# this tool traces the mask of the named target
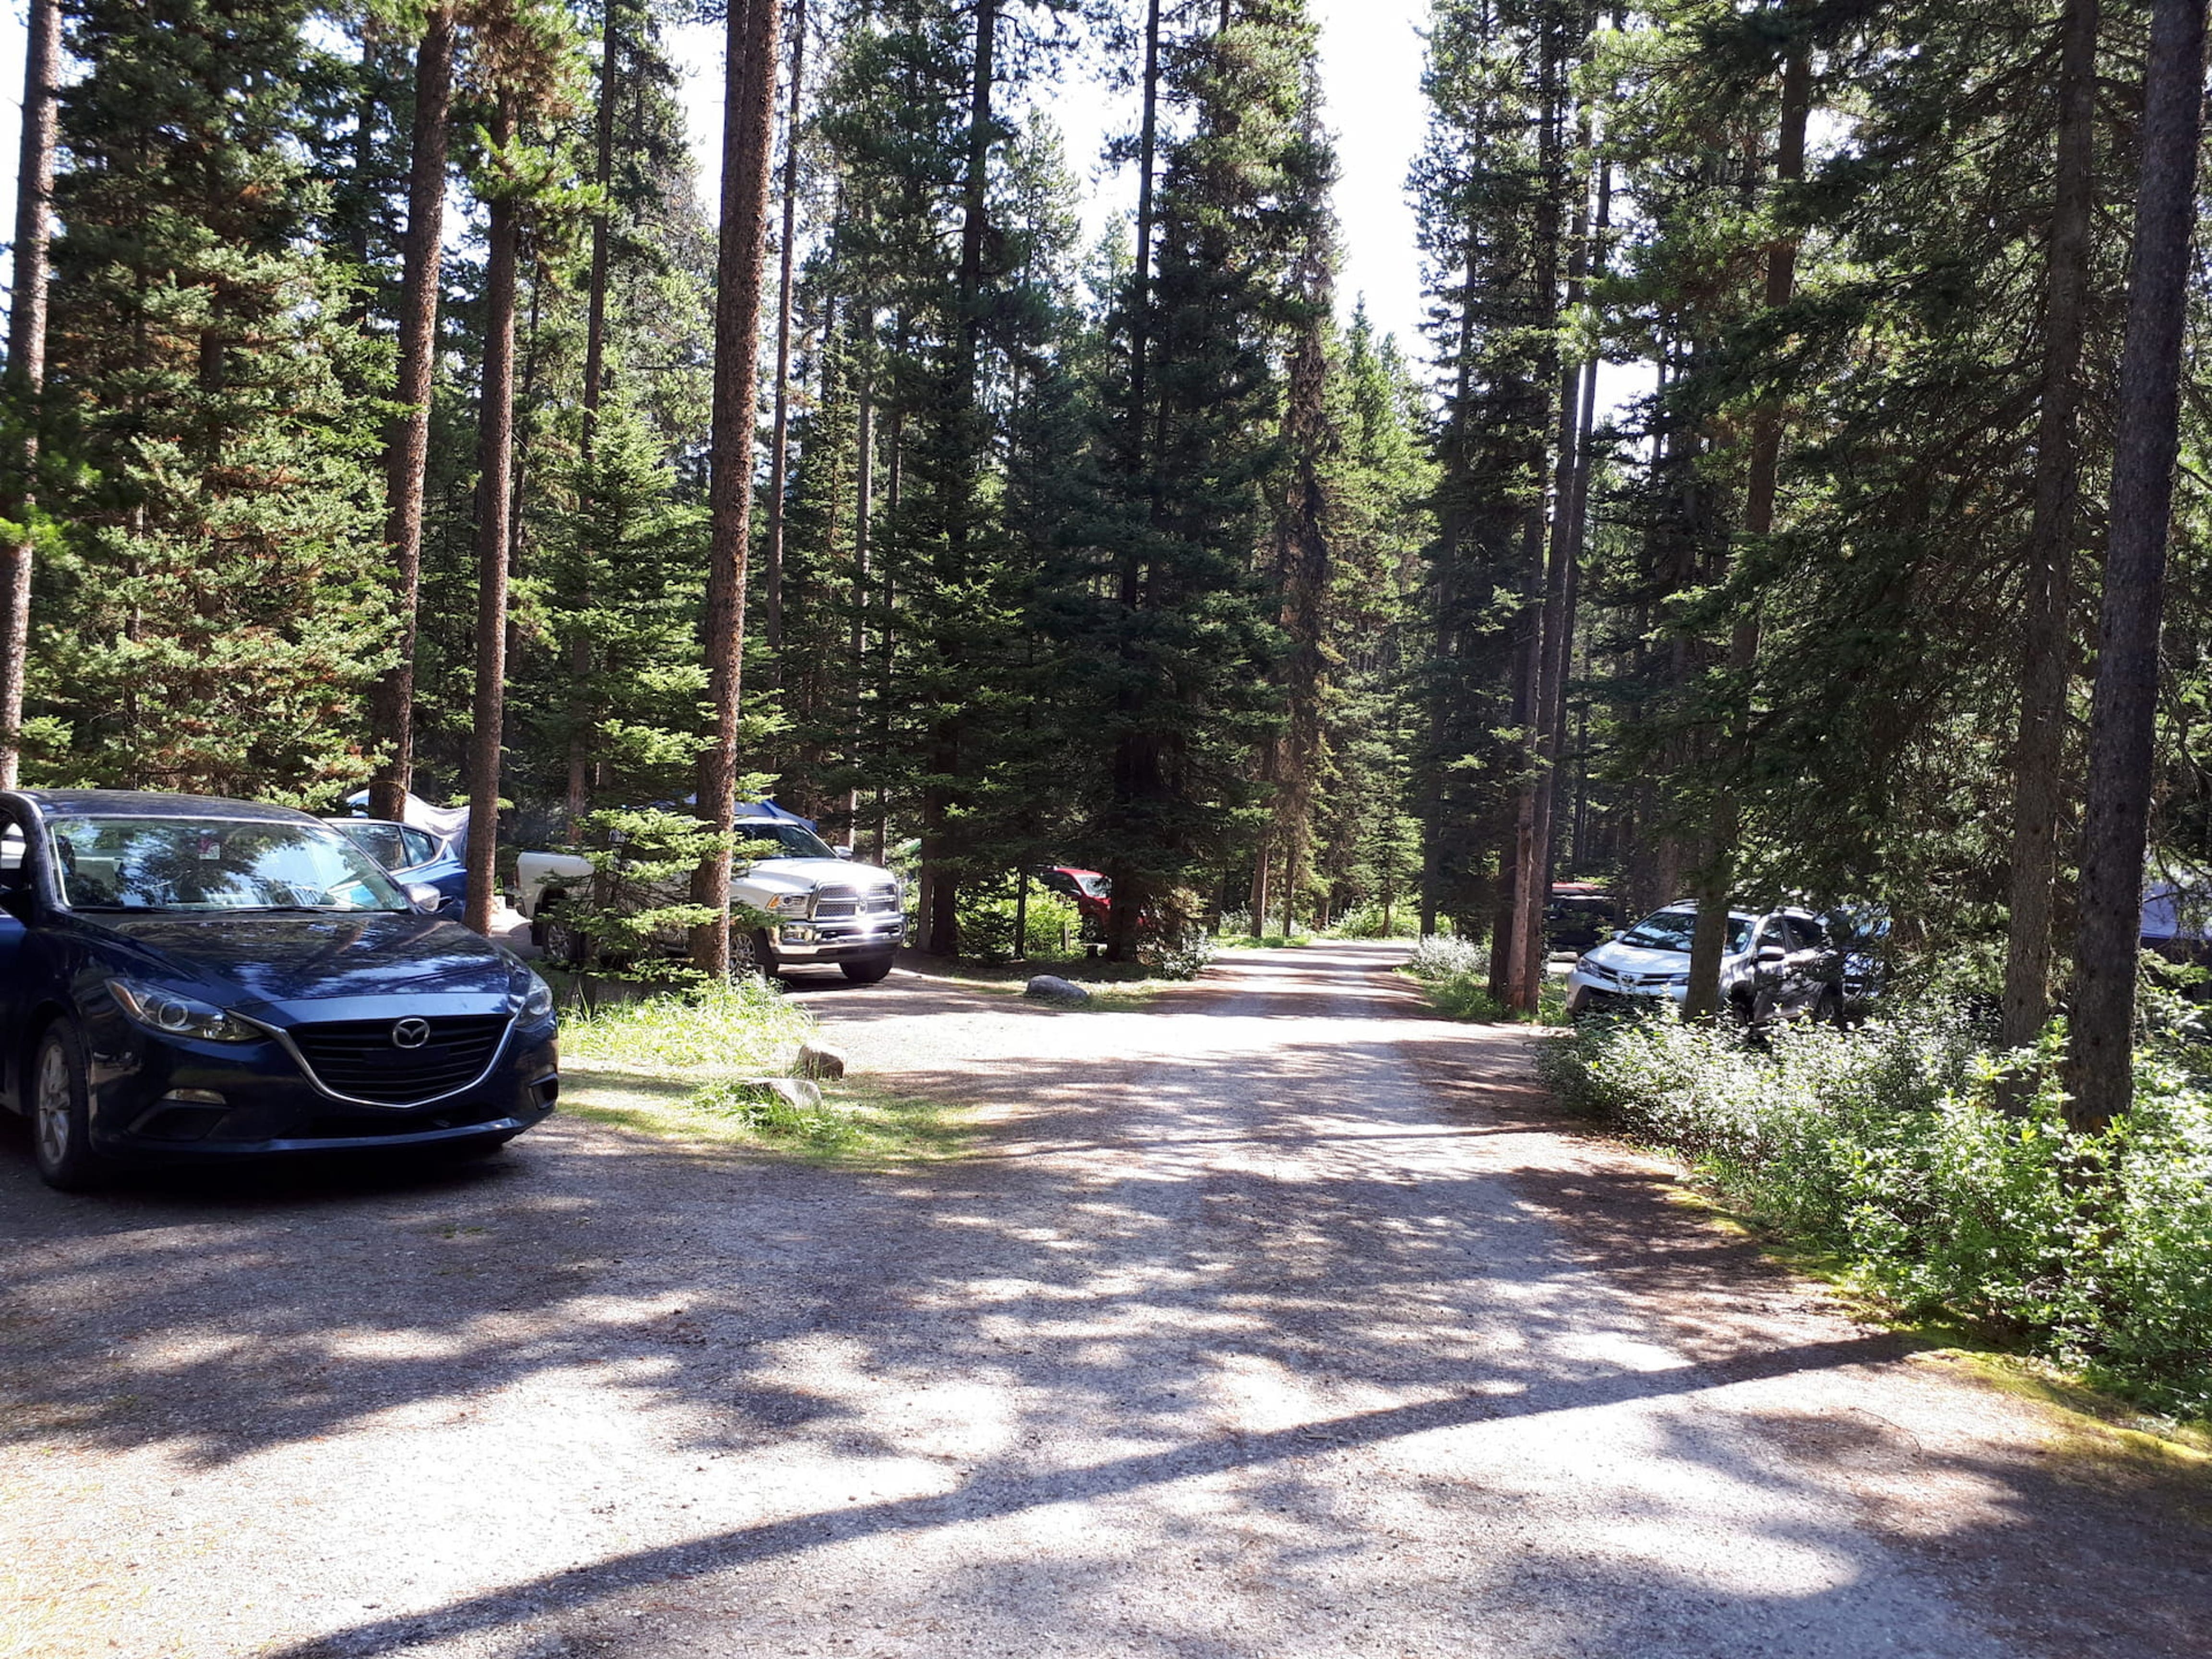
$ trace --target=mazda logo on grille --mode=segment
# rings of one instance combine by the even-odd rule
[[[431,1035],[431,1027],[426,1019],[411,1017],[397,1021],[392,1030],[392,1042],[395,1047],[404,1049],[420,1048],[427,1043]]]

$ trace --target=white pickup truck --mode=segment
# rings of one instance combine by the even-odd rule
[[[739,863],[732,873],[732,900],[775,919],[773,923],[732,939],[733,952],[766,975],[803,965],[837,965],[852,981],[872,984],[886,977],[904,934],[903,894],[899,878],[886,871],[850,860],[849,849],[834,849],[803,824],[791,819],[739,817],[735,828],[741,842],[776,843],[778,854]],[[531,923],[533,941],[556,959],[574,960],[580,954],[575,933],[562,914],[569,895],[587,890],[593,872],[587,860],[574,854],[524,852],[517,860],[518,907]]]

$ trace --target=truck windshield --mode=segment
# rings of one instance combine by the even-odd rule
[[[767,858],[832,859],[836,855],[821,838],[800,824],[780,821],[740,821],[733,827],[741,849],[767,842],[776,849],[759,855]]]

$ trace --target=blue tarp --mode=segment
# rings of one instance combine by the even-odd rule
[[[2146,883],[2142,918],[2142,938],[2149,941],[2182,940],[2202,943],[2207,939],[2208,903],[2212,898],[2202,887],[2185,888],[2176,881],[2153,879]]]
[[[817,821],[799,816],[778,806],[772,799],[764,799],[754,803],[738,802],[736,806],[736,814],[740,818],[765,818],[799,824],[811,831],[817,830]]]

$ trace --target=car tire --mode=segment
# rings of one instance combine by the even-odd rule
[[[889,955],[846,961],[840,964],[845,977],[854,983],[871,984],[879,982],[890,973],[895,958]]]
[[[48,1186],[64,1192],[83,1191],[99,1183],[105,1166],[91,1147],[89,1135],[89,1092],[82,1042],[72,1021],[58,1018],[45,1030],[34,1052],[29,1081],[33,1152],[38,1172]]]

